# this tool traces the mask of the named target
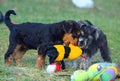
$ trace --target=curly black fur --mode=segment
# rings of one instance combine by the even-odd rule
[[[5,61],[9,58],[11,54],[15,53],[17,53],[13,51],[15,50],[17,45],[21,45],[21,47],[17,50],[20,52],[24,51],[25,52],[30,49],[33,49],[38,50],[38,54],[43,55],[45,55],[46,46],[50,44],[49,43],[53,42],[57,42],[58,40],[62,45],[63,41],[63,38],[64,34],[70,31],[71,31],[71,33],[76,35],[79,30],[79,25],[76,21],[70,20],[66,20],[56,23],[48,24],[38,23],[34,23],[28,22],[20,24],[14,24],[12,23],[10,18],[10,14],[16,15],[15,11],[14,10],[10,10],[6,12],[5,17],[5,23],[9,29],[10,30],[9,43],[10,41],[9,46],[9,47],[4,57]]]
[[[85,54],[86,52],[87,56],[91,57],[93,55],[99,50],[97,49],[100,49],[101,55],[104,60],[104,61],[109,62],[111,62],[111,59],[109,55],[109,48],[108,47],[106,35],[104,34],[102,30],[101,30],[97,27],[93,25],[90,21],[84,21],[86,22],[80,22],[80,26],[81,24],[82,23],[84,24],[81,26],[80,27],[80,32],[81,32],[78,44],[81,46]]]
[[[89,61],[85,61],[86,63],[88,62],[90,63],[86,64],[86,68],[88,68],[88,67],[91,63],[90,64],[91,60],[90,62],[92,56],[98,52],[99,49],[101,56],[105,62],[112,62],[110,55],[109,49],[108,47],[107,38],[105,34],[104,34],[102,30],[92,24],[90,21],[86,20],[87,21],[78,21],[78,22],[80,25],[80,35],[78,45],[82,47],[83,53],[87,56],[88,60]]]

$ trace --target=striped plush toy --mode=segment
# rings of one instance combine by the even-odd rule
[[[60,62],[62,64],[61,68],[64,69],[65,69],[65,65],[63,60],[65,59],[72,60],[76,59],[82,56],[82,49],[78,46],[72,45],[74,44],[69,44],[69,46],[65,46],[61,44],[56,45],[48,46],[46,50],[46,54],[49,58],[50,65],[51,64],[52,64],[56,62]]]

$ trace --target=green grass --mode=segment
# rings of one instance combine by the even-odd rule
[[[20,23],[29,21],[30,22],[34,22],[51,23],[69,19],[76,20],[87,20],[87,19],[94,23],[97,26],[103,30],[107,36],[108,40],[108,44],[110,48],[112,60],[116,63],[120,63],[120,51],[119,53],[120,47],[120,23],[120,1],[118,0],[94,0],[95,2],[95,8],[93,9],[81,9],[77,8],[72,4],[71,0],[4,0],[4,2],[0,2],[0,9],[4,14],[7,10],[12,9],[13,9],[16,11],[17,15],[15,16],[11,16],[13,22]],[[37,52],[34,50],[28,51],[24,56],[22,59],[23,66],[19,67],[15,66],[7,67],[4,63],[4,55],[8,47],[9,41],[8,43],[9,35],[9,31],[7,27],[6,27],[4,23],[3,23],[1,24],[0,25],[0,81],[59,81],[70,81],[70,80],[69,76],[59,76],[55,74],[48,75],[45,71],[45,70],[40,71],[35,68],[35,61],[37,56]],[[69,69],[66,71],[64,71],[65,73],[70,74]],[[120,80],[115,80],[118,81]]]

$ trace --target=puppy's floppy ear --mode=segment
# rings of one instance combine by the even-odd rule
[[[85,24],[81,24],[80,27],[81,28],[85,27],[87,25]]]
[[[87,25],[83,22],[85,21],[76,21],[79,25],[80,29],[81,28],[83,27]]]
[[[99,38],[99,31],[95,28],[93,28],[92,37],[93,35],[96,40]]]
[[[81,20],[79,23],[80,30],[85,30],[87,25],[83,22]]]
[[[97,28],[88,20],[85,20],[86,23],[90,26],[91,26],[91,33],[97,41],[98,37],[99,39],[99,32]]]
[[[88,20],[85,20],[86,23],[90,25],[94,25]]]
[[[99,32],[97,31],[96,30],[95,35],[96,41],[99,37]]]

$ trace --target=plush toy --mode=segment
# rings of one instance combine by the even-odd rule
[[[119,72],[118,73],[118,68],[116,64],[114,63],[99,63],[91,65],[87,71],[83,70],[78,70],[74,72],[71,76],[71,81],[114,81]]]
[[[55,63],[51,63],[53,64],[48,65],[46,69],[47,73],[51,73],[58,72],[62,69],[61,68],[60,64]]]
[[[50,64],[54,63],[55,62],[61,62],[62,66],[60,67],[63,69],[65,69],[65,65],[63,60],[65,59],[65,58],[69,60],[73,60],[80,57],[82,54],[82,49],[78,46],[72,45],[74,44],[69,44],[69,46],[66,46],[59,44],[58,45],[48,46],[46,50],[46,54],[48,55]]]

